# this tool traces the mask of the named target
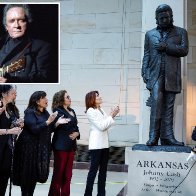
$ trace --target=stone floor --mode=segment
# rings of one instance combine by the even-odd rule
[[[107,175],[106,194],[108,196],[126,196],[126,191],[127,193],[126,186],[127,182],[128,174],[127,172],[118,172],[108,171]],[[83,196],[85,188],[85,184],[88,171],[89,170],[81,169],[74,169],[73,171],[73,175],[71,185],[71,196]],[[37,184],[34,194],[34,196],[47,196],[50,184],[52,172],[52,168],[51,170],[48,181],[46,183],[42,184]],[[20,189],[19,187],[15,186],[13,186],[12,191],[12,196],[21,196]],[[98,180],[95,180],[94,190],[93,192],[93,196],[96,196],[96,189],[97,191],[96,182]],[[7,189],[6,196],[10,195],[9,194]]]

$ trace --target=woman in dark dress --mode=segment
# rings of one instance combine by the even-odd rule
[[[5,195],[6,190],[7,186],[9,177],[10,179],[11,171],[12,159],[13,139],[13,134],[17,135],[21,132],[21,128],[17,127],[15,127],[15,125],[11,126],[13,121],[13,115],[14,111],[12,110],[13,108],[9,106],[15,99],[16,92],[13,86],[11,85],[0,85],[0,101],[1,99],[0,108],[0,194],[1,196]]]
[[[46,109],[48,102],[45,91],[36,91],[31,95],[27,109],[25,110],[24,121],[24,128],[17,141],[15,146],[14,157],[14,166],[13,183],[21,187],[22,196],[33,196],[34,191],[37,181],[42,183],[46,181],[48,177],[49,171],[50,152],[51,136],[51,129],[53,128],[54,122],[53,122],[57,116],[57,112],[53,113],[50,115]]]
[[[53,112],[57,111],[59,117],[64,116],[69,122],[66,124],[62,124],[60,125],[55,129],[52,141],[52,146],[54,154],[54,167],[51,185],[50,186],[49,196],[69,196],[70,194],[70,186],[72,174],[72,169],[75,151],[76,151],[76,139],[80,139],[80,135],[79,130],[77,124],[77,118],[74,110],[70,107],[71,103],[71,99],[66,90],[61,90],[54,95],[53,99],[52,108]]]

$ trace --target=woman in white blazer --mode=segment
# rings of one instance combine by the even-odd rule
[[[90,154],[91,158],[91,162],[90,167],[87,178],[86,187],[85,191],[84,196],[92,196],[93,187],[94,181],[98,170],[99,168],[98,183],[98,189],[97,187],[98,192],[97,196],[105,196],[106,194],[105,187],[107,168],[108,161],[109,155],[109,148],[108,131],[111,126],[114,122],[114,118],[119,112],[119,108],[118,106],[111,111],[110,115],[107,115],[101,107],[102,102],[102,98],[99,96],[99,92],[97,91],[92,91],[88,93],[87,93],[85,98],[86,106],[86,113],[90,124],[89,147]]]

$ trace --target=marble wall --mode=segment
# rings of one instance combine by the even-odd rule
[[[65,85],[73,97],[74,102],[73,105],[76,108],[79,119],[79,125],[81,129],[84,142],[88,140],[88,123],[84,113],[84,98],[86,93],[91,90],[97,89],[103,98],[104,102],[103,106],[108,113],[113,105],[119,105],[121,109],[120,115],[118,116],[116,125],[110,133],[110,140],[113,145],[130,145],[138,141],[139,105],[139,89],[140,67],[140,57],[141,43],[140,39],[141,29],[141,1],[125,0],[121,1],[117,0],[108,1],[100,0],[87,0],[83,1],[78,0],[74,1],[65,1],[61,2],[61,75],[61,82],[70,85]],[[71,10],[66,12],[62,10]],[[66,42],[67,38],[70,40]],[[66,8],[70,6],[70,9]]]

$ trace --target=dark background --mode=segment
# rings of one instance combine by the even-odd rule
[[[52,78],[54,78],[53,82],[58,82],[59,78],[58,75],[58,71],[59,65],[58,67],[59,61],[58,57],[59,52],[58,49],[59,49],[58,45],[59,33],[59,4],[27,4],[30,6],[33,19],[33,21],[28,28],[30,35],[34,38],[40,39],[45,41],[51,43],[53,47],[53,56],[52,58],[55,63]],[[0,4],[0,37],[4,36],[6,33],[5,28],[3,25],[3,9],[6,4]]]

